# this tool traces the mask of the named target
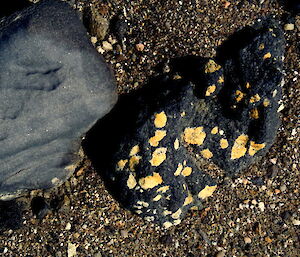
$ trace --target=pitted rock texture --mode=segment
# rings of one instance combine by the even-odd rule
[[[85,30],[75,12],[65,3],[58,1],[43,1],[1,21],[0,26],[0,132],[0,199],[9,199],[31,189],[49,188],[61,183],[72,174],[77,161],[81,138],[88,129],[111,109],[117,100],[114,81],[111,71],[90,43]]]
[[[207,60],[203,65],[198,67],[198,73],[193,76],[201,78],[195,85],[184,80],[170,80],[163,83],[152,81],[153,85],[121,98],[114,109],[90,131],[84,144],[88,154],[98,169],[111,192],[123,206],[150,221],[158,222],[166,228],[180,223],[189,208],[202,208],[203,200],[211,196],[218,186],[206,172],[206,167],[211,164],[217,165],[231,175],[236,174],[264,155],[274,141],[279,123],[278,110],[281,92],[284,46],[282,31],[274,21],[268,20],[246,30],[247,34],[246,41],[242,40],[239,46],[230,44],[236,39],[229,40],[220,50],[221,57],[217,56],[216,60]],[[238,32],[238,37],[245,32]]]

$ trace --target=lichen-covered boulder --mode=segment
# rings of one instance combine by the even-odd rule
[[[232,49],[225,44],[224,49],[227,56],[218,56],[217,60],[208,60],[199,70],[200,82],[195,85],[184,80],[163,82],[153,81],[154,85],[121,98],[114,109],[89,132],[85,146],[88,154],[103,177],[110,191],[123,206],[150,221],[158,222],[167,228],[180,223],[188,210],[193,207],[201,208],[203,200],[212,195],[217,186],[207,171],[208,165],[217,165],[230,175],[235,174],[248,166],[258,158],[264,155],[273,143],[279,123],[277,110],[281,94],[284,42],[282,31],[275,22],[269,20],[249,29],[247,39],[237,47],[231,44]],[[233,41],[228,40],[229,46]]]
[[[32,189],[49,188],[61,183],[70,176],[74,170],[75,165],[79,158],[77,154],[81,143],[81,138],[97,120],[106,114],[113,106],[117,99],[114,81],[111,71],[90,43],[85,30],[74,10],[65,3],[58,1],[50,0],[41,2],[0,21],[0,159],[0,199],[10,199]]]

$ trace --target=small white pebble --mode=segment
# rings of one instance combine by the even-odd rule
[[[295,30],[294,29],[294,24],[290,23],[284,25],[284,30],[289,31]]]
[[[66,230],[70,230],[71,228],[71,224],[69,223],[67,223],[65,229]]]
[[[292,219],[292,221],[293,225],[298,226],[300,225],[300,220]]]
[[[91,39],[90,39],[93,44],[96,44],[97,42],[97,38],[95,37],[91,37]]]
[[[265,209],[265,206],[263,202],[259,202],[258,205],[259,208],[263,213]]]

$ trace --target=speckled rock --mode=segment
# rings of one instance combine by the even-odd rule
[[[113,106],[117,98],[112,73],[102,58],[94,49],[86,36],[86,32],[77,15],[67,4],[59,1],[48,0],[32,6],[1,21],[0,26],[0,100],[0,132],[0,199],[7,199],[15,197],[31,189],[48,188],[58,185],[70,176],[74,170],[76,162],[79,160],[78,153],[82,136],[96,121],[107,113]]]
[[[265,154],[274,140],[279,123],[277,110],[281,92],[284,43],[282,32],[275,22],[269,20],[247,30],[247,41],[239,41],[240,45],[236,45],[236,38],[231,39],[220,50],[216,60],[208,60],[199,69],[201,81],[195,85],[184,80],[153,81],[150,86],[123,97],[112,111],[91,130],[84,145],[94,164],[101,174],[110,191],[123,206],[150,221],[157,222],[167,228],[180,222],[190,208],[202,208],[203,200],[211,196],[217,187],[216,182],[207,174],[207,166],[217,165],[230,175],[237,173]]]

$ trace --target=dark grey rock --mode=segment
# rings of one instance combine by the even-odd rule
[[[217,186],[208,173],[216,165],[230,175],[236,174],[264,155],[274,141],[279,123],[277,110],[281,92],[284,45],[282,32],[278,25],[270,19],[252,28],[248,28],[234,35],[219,51],[217,61],[207,60],[203,63],[200,57],[195,69],[189,65],[173,65],[173,72],[180,67],[197,71],[192,77],[193,83],[182,80],[152,81],[151,85],[132,94],[122,97],[113,110],[88,133],[84,146],[87,153],[100,173],[113,196],[125,207],[149,221],[158,222],[167,228],[180,222],[191,207],[202,208],[203,201],[211,195]],[[242,37],[237,41],[235,37],[247,32],[247,37]],[[197,63],[194,57],[189,63]]]
[[[107,113],[113,106],[117,98],[113,77],[111,72],[101,56],[95,51],[86,35],[86,31],[76,14],[69,5],[58,0],[43,1],[1,21],[0,26],[0,137],[0,195],[3,200],[14,197],[28,190],[42,188],[49,188],[61,183],[73,173],[75,163],[79,160],[78,152],[82,136],[96,121]]]

